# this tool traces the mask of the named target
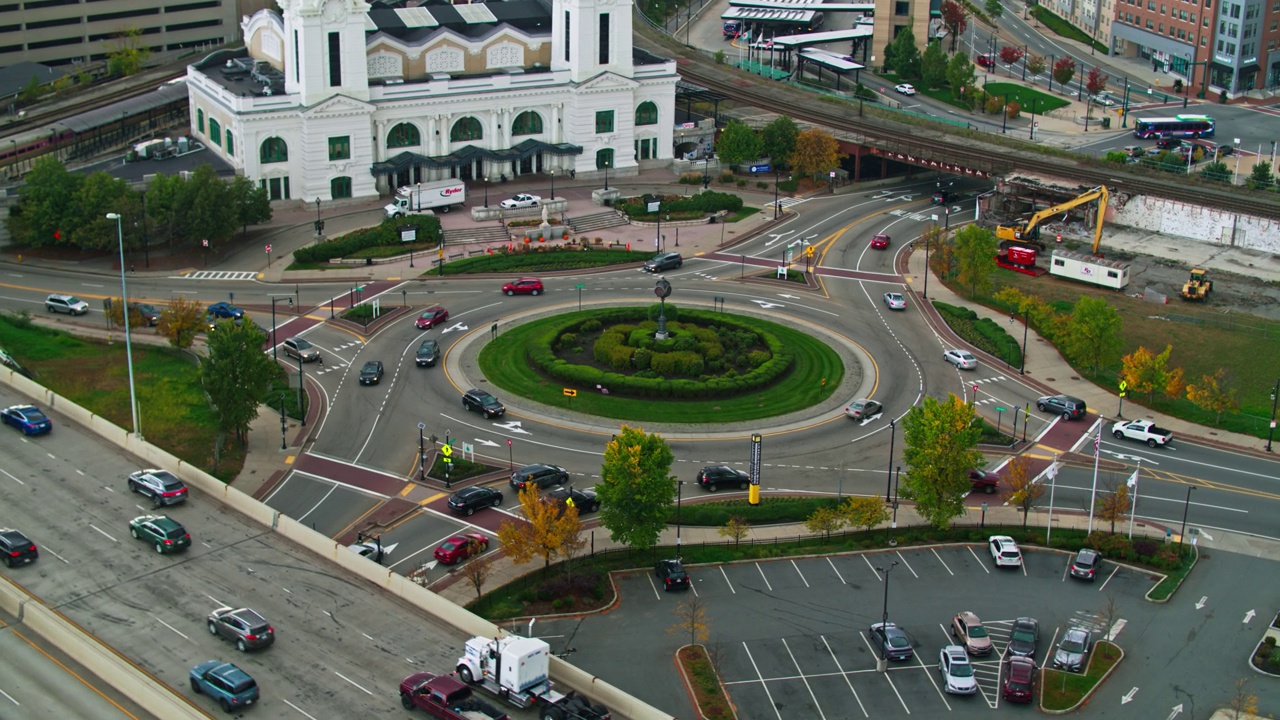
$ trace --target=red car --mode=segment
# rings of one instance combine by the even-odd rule
[[[1013,702],[1028,703],[1033,702],[1036,677],[1038,672],[1034,661],[1026,657],[1016,656],[1008,659],[1003,686],[1003,696],[1005,700]]]
[[[542,293],[544,289],[542,282],[536,278],[522,278],[515,281],[509,282],[503,285],[502,291],[505,295],[512,296],[516,294],[530,294],[536,296]]]
[[[890,240],[890,236],[883,234],[877,234],[873,236],[870,245],[872,249],[885,249],[889,246]]]
[[[443,564],[453,565],[472,556],[481,554],[487,550],[490,540],[482,534],[476,533],[468,533],[451,537],[444,541],[434,552],[434,558]]]
[[[984,68],[991,68],[995,67],[995,56],[991,54],[984,54],[976,56],[975,60],[975,64]]]
[[[426,309],[416,321],[416,327],[423,330],[432,328],[448,320],[449,315],[449,311],[441,306],[437,305]]]

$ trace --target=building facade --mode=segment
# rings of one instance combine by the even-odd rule
[[[136,43],[157,52],[224,44],[238,38],[236,0],[196,0],[174,2],[157,0],[0,0],[0,68],[26,61],[56,66],[105,60],[108,54],[119,47],[121,34],[131,31],[139,32]]]
[[[1214,30],[1213,5],[1220,0],[1116,0],[1116,8],[1112,34],[1115,40],[1111,45],[1113,54],[1150,61],[1154,69],[1163,69],[1192,88],[1198,89],[1204,82],[1204,68]]]
[[[618,0],[553,0],[550,7],[537,0],[456,5],[354,0],[280,0],[281,13],[262,9],[242,22],[246,48],[243,52],[220,51],[188,69],[193,133],[240,172],[268,189],[271,199],[326,200],[367,197],[419,182],[447,178],[496,180],[537,172],[635,174],[642,165],[666,164],[672,160],[676,74],[675,63],[632,48],[631,2]]]

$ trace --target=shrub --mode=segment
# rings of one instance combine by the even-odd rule
[[[385,220],[377,226],[358,230],[343,236],[295,250],[293,254],[295,261],[301,263],[320,263],[327,262],[331,259],[351,256],[363,250],[382,246],[397,247],[402,246],[398,228],[407,225],[417,227],[417,243],[438,243],[441,236],[440,222],[438,218],[432,215],[412,215],[399,218]]]
[[[767,351],[759,350],[753,350],[747,354],[747,363],[752,368],[757,368],[764,364],[771,356]]]
[[[597,319],[591,319],[582,323],[579,329],[582,332],[595,332],[600,330],[601,324]]]
[[[659,302],[648,306],[646,312],[647,319],[656,323],[660,313],[664,315],[668,323],[674,323],[679,318],[679,309],[674,303],[665,303],[665,310]]]
[[[557,349],[563,350],[577,346],[577,335],[573,333],[563,333],[557,341]]]
[[[653,355],[652,351],[646,348],[639,348],[634,353],[632,357],[634,367],[639,371],[644,371],[649,369]]]
[[[1145,560],[1154,556],[1160,545],[1153,540],[1140,538],[1133,541],[1132,545],[1134,551],[1137,555]]]

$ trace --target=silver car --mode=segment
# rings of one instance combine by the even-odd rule
[[[967,370],[976,368],[978,364],[977,358],[972,354],[967,351],[959,349],[949,349],[944,352],[944,359],[958,368]]]
[[[286,356],[299,359],[303,362],[312,362],[318,360],[320,356],[319,350],[306,340],[299,337],[292,337],[285,340],[282,344]]]
[[[237,649],[242,652],[271,645],[275,639],[274,629],[269,622],[254,610],[247,608],[234,609],[230,607],[221,607],[212,611],[207,618],[207,626],[211,634],[222,637],[235,643]]]
[[[1057,647],[1052,662],[1053,667],[1071,672],[1082,672],[1091,646],[1091,632],[1087,629],[1075,627],[1068,630]]]
[[[884,295],[884,302],[889,309],[898,310],[904,310],[906,306],[905,299],[901,293],[893,292],[886,292]]]

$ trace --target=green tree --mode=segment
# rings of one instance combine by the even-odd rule
[[[31,170],[24,179],[24,184],[19,190],[22,202],[9,219],[10,231],[18,244],[34,247],[72,245],[69,237],[71,229],[76,226],[80,218],[72,214],[73,203],[85,181],[85,175],[68,172],[65,166],[53,155],[47,155],[36,160]]]
[[[921,75],[921,53],[916,43],[912,29],[909,25],[904,27],[886,48],[886,66],[904,80],[918,80]],[[892,57],[892,67],[888,64]]]
[[[991,283],[991,277],[996,267],[993,260],[998,248],[997,240],[990,230],[974,225],[968,225],[956,233],[953,243],[957,268],[957,281],[970,289],[970,296],[974,297],[989,290]]]
[[[964,513],[964,500],[970,489],[968,471],[983,464],[983,457],[976,447],[981,431],[974,407],[950,393],[947,399],[941,401],[926,395],[922,403],[910,409],[903,421],[904,460],[909,469],[903,477],[901,495],[915,502],[917,512],[937,529],[948,529],[953,520]]]
[[[666,442],[658,434],[647,434],[641,429],[623,425],[618,435],[606,446],[601,473],[601,481],[596,487],[601,506],[599,516],[601,525],[610,531],[611,540],[644,550],[653,547],[665,526],[675,495],[675,478],[670,471],[674,456]]]
[[[794,151],[799,133],[799,129],[793,119],[785,115],[780,115],[764,127],[761,133],[762,150],[764,155],[770,158],[775,167],[790,165],[790,158]]]
[[[1230,182],[1232,178],[1232,171],[1227,165],[1219,160],[1216,160],[1205,165],[1200,172],[1201,176],[1206,179],[1221,182]]]
[[[247,322],[237,325],[229,319],[218,323],[207,335],[208,355],[201,364],[200,377],[224,432],[233,433],[243,446],[247,446],[249,425],[257,417],[261,400],[279,370],[269,355],[261,352],[267,336],[255,323]]]
[[[197,302],[178,295],[170,301],[169,305],[160,311],[160,318],[157,328],[159,334],[167,338],[173,347],[183,349],[191,347],[197,334],[204,326],[204,306]]]
[[[975,82],[975,73],[973,65],[963,53],[955,53],[951,58],[946,69],[946,77],[954,99],[961,99],[965,90],[972,88]]]
[[[272,211],[267,190],[242,175],[237,175],[231,182],[229,190],[237,211],[237,218],[242,228],[242,234],[247,232],[247,225],[269,222],[272,216]]]
[[[820,534],[829,539],[831,533],[840,529],[846,521],[845,516],[835,508],[825,507],[818,507],[804,522],[806,529],[813,534]]]
[[[1272,172],[1271,166],[1265,162],[1258,162],[1253,165],[1252,170],[1246,182],[1251,189],[1271,189],[1275,184],[1275,179]]]
[[[889,512],[882,500],[877,496],[858,496],[848,498],[840,509],[848,525],[858,528],[862,528],[868,532],[889,519]]]
[[[739,516],[733,516],[716,532],[721,536],[733,540],[736,547],[740,542],[750,532],[750,525],[748,521]]]
[[[76,226],[68,230],[71,244],[82,249],[100,250],[117,248],[122,235],[127,249],[133,247],[141,234],[135,233],[130,219],[138,217],[140,213],[135,214],[135,205],[138,196],[128,186],[124,180],[101,171],[87,175],[79,192],[70,204],[69,215],[76,218]],[[107,219],[106,213],[119,213],[123,219],[118,231],[116,221]]]
[[[803,132],[798,136],[795,150],[792,155],[792,164],[797,174],[817,179],[827,176],[829,172],[837,168],[843,156],[839,151],[839,144],[832,135],[818,128],[812,128]]]
[[[753,129],[738,120],[730,120],[722,131],[716,143],[716,153],[721,161],[730,166],[736,166],[756,159],[760,157],[762,146],[760,137]]]
[[[1114,365],[1123,351],[1123,341],[1121,335],[1122,321],[1118,311],[1106,299],[1082,296],[1074,305],[1071,314],[1065,318],[1058,340],[1060,349],[1070,362],[1089,368],[1094,373]]]
[[[928,88],[940,88],[947,80],[947,59],[940,41],[929,43],[923,55],[921,68],[922,74],[922,83]]]
[[[240,216],[228,183],[217,176],[211,165],[205,164],[200,166],[186,178],[180,189],[177,207],[172,217],[172,229],[177,239],[197,243],[205,238],[212,242],[226,240],[234,236],[235,228],[240,226]]]
[[[138,73],[150,55],[150,50],[141,43],[142,32],[136,28],[131,28],[123,31],[115,39],[113,49],[108,52],[108,73],[115,77],[125,77]]]
[[[983,7],[984,11],[991,20],[994,26],[999,18],[1003,15],[1003,6],[1000,0],[985,0]]]

